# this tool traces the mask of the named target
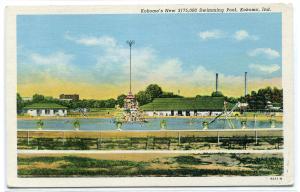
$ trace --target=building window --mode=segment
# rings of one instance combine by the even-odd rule
[[[50,109],[46,109],[45,112],[45,114],[50,114]]]

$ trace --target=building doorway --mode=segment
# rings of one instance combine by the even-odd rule
[[[182,111],[180,109],[178,112],[178,116],[182,116]]]
[[[38,109],[37,112],[37,116],[41,116],[42,112],[42,110]]]
[[[194,116],[197,116],[197,110],[194,110]]]
[[[174,116],[174,110],[171,110],[171,116]]]
[[[190,111],[186,111],[186,116],[190,116]]]

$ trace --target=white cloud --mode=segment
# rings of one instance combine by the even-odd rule
[[[125,42],[119,43],[113,37],[103,36],[83,38],[74,38],[68,35],[65,37],[73,42],[86,46],[101,46],[101,49],[94,55],[96,62],[87,64],[82,62],[80,68],[72,62],[77,58],[74,55],[68,54],[62,51],[49,54],[31,53],[24,55],[25,59],[18,61],[18,83],[24,84],[37,82],[40,83],[51,80],[64,81],[62,80],[84,83],[91,85],[114,87],[120,90],[126,91],[129,78],[129,49]],[[133,88],[135,92],[144,89],[147,84],[156,83],[162,86],[167,91],[177,92],[179,88],[183,94],[198,94],[209,93],[214,90],[215,82],[215,71],[205,67],[203,63],[199,63],[192,69],[187,69],[186,64],[182,62],[179,58],[160,58],[156,51],[152,48],[135,45],[132,50],[132,70]],[[220,90],[229,90],[224,87],[230,87],[230,90],[236,89],[239,90],[243,85],[243,74],[239,75],[227,75],[219,72],[219,78]],[[251,64],[249,68],[266,73],[273,73],[281,68],[277,65],[265,65]],[[265,80],[254,76],[251,80],[257,82]],[[206,39],[212,38],[209,34]]]
[[[67,54],[63,52],[57,52],[52,54],[46,55],[42,55],[38,53],[32,53],[30,54],[30,58],[33,63],[37,65],[50,65],[50,67],[53,66],[65,66],[70,63],[70,62],[73,58],[73,55]]]
[[[203,65],[199,64],[194,68],[188,71],[180,59],[176,58],[169,58],[163,59],[159,58],[155,50],[147,47],[143,48],[137,47],[133,47],[132,52],[132,79],[134,83],[133,88],[138,85],[143,86],[153,83],[157,83],[164,87],[164,86],[179,87],[183,84],[188,85],[197,89],[201,87],[209,87],[214,88],[215,78],[215,71],[207,69]],[[101,54],[98,55],[96,64],[93,72],[97,82],[104,82],[116,84],[125,83],[129,80],[129,49],[124,42],[124,46],[118,45],[115,47],[106,47]],[[232,76],[219,73],[220,83],[221,86],[232,86],[232,82],[236,82],[235,84],[238,86],[242,85],[243,76]]]
[[[253,57],[256,56],[263,55],[269,58],[270,59],[272,59],[280,57],[280,53],[277,51],[273,49],[269,48],[258,48],[253,50],[252,50],[248,52],[248,55]]]
[[[203,31],[199,32],[199,36],[202,40],[217,39],[218,39],[224,36],[223,32],[220,30],[209,30],[207,31]]]
[[[258,40],[258,37],[254,35],[250,35],[248,31],[244,30],[239,30],[235,32],[233,37],[238,41],[246,40],[247,39],[254,40]]]
[[[161,59],[159,57],[154,49],[148,47],[140,48],[142,47],[133,46],[132,51],[132,79],[134,83],[133,87],[141,87],[151,83],[157,83],[162,86],[177,87],[183,84],[188,85],[197,89],[201,87],[207,87],[214,88],[216,71],[210,70],[200,63],[195,68],[187,70],[184,63],[178,58],[169,58]],[[128,82],[129,78],[129,47],[124,43],[119,45],[114,38],[113,41],[117,44],[108,44],[96,57],[97,61],[93,66],[89,73],[94,82],[120,85]],[[232,75],[226,75],[219,72],[220,86],[232,86],[232,82],[235,82],[235,86],[242,86],[243,82],[243,74],[234,76]],[[267,70],[263,68],[262,70]]]
[[[116,46],[116,40],[113,38],[109,36],[104,36],[98,37],[90,36],[78,37],[80,38],[74,37],[72,36],[67,33],[66,32],[65,37],[66,39],[74,42],[78,44],[84,45],[87,46],[106,46],[104,47]]]
[[[67,54],[63,52],[57,52],[46,55],[34,52],[32,53],[28,53],[23,59],[18,62],[18,83],[39,82],[39,83],[45,81],[50,77],[54,79],[59,79],[63,80],[72,79],[78,77],[79,73],[76,67],[72,63],[74,56],[70,54]]]
[[[250,64],[249,67],[250,68],[255,70],[261,72],[269,74],[273,73],[279,70],[280,70],[280,66],[276,64],[262,65],[264,64]]]
[[[227,38],[231,36],[228,34],[227,34],[221,30],[217,29],[213,29],[215,30],[211,30],[203,31],[199,32],[199,37],[203,40],[218,39],[223,38]],[[250,34],[248,31],[241,29],[242,30],[235,31],[233,35],[232,36],[235,40],[239,41],[248,40],[257,40],[259,39],[258,36]]]
[[[21,65],[20,64],[22,73],[34,77],[29,79],[38,79],[39,82],[46,81],[45,76],[49,76],[54,79],[70,80],[74,82],[89,83],[119,87],[125,90],[127,89],[126,85],[129,79],[129,50],[127,44],[118,44],[114,38],[110,38],[113,43],[106,44],[95,56],[96,62],[90,64],[83,68],[78,68],[72,63],[75,57],[71,55],[61,52],[45,55],[36,53],[28,54],[26,63]],[[142,48],[138,46],[133,46],[132,53],[132,74],[133,86],[136,91],[142,89],[147,85],[151,83],[157,83],[164,87],[171,87],[174,89],[168,91],[175,91],[186,85],[187,93],[189,88],[195,91],[200,90],[200,88],[208,88],[210,93],[214,88],[216,71],[210,70],[200,63],[195,67],[191,69],[187,69],[180,59],[176,58],[160,58],[154,49],[147,47]],[[220,88],[225,87],[231,87],[233,81],[236,87],[242,86],[243,80],[243,74],[235,76],[227,75],[219,72]],[[275,68],[267,69],[263,66],[253,65],[249,67],[265,72],[279,70]],[[89,37],[92,39],[102,39],[102,37]]]

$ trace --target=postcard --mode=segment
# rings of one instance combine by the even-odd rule
[[[226,5],[207,5],[72,6],[6,7],[6,79],[7,181],[8,187],[104,187],[145,186],[272,186],[293,184],[293,115],[292,6],[284,4],[266,4]]]

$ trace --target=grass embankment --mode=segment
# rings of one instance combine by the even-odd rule
[[[130,176],[175,176],[179,177],[194,176],[280,176],[283,172],[283,159],[282,154],[195,154],[191,155],[183,154],[102,154],[67,155],[26,154],[18,154],[18,175],[21,177],[76,177],[91,176],[96,177],[119,176],[123,177]]]

